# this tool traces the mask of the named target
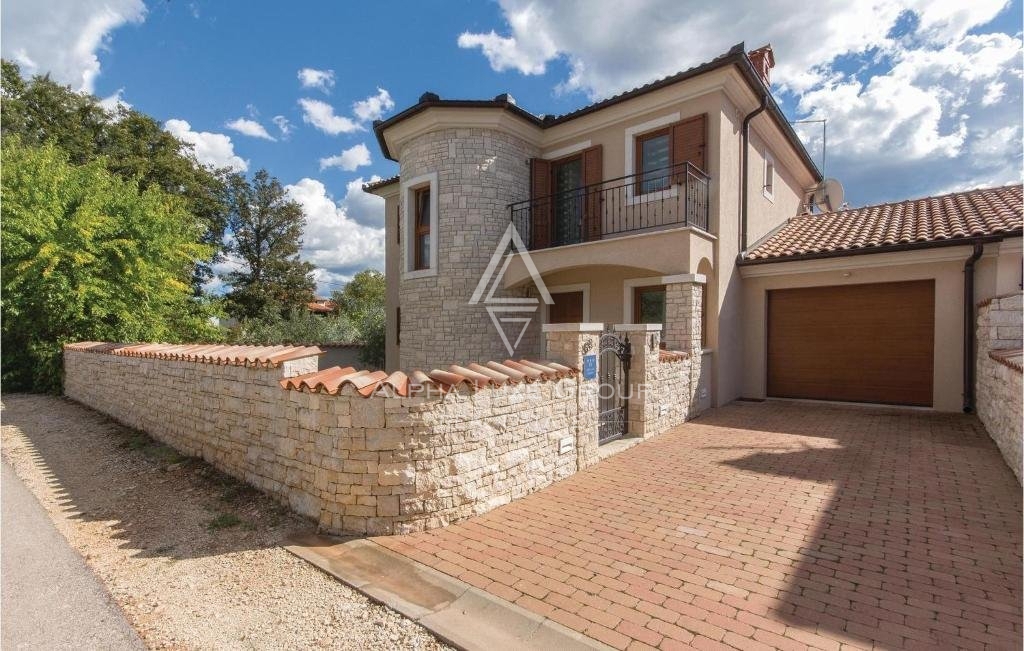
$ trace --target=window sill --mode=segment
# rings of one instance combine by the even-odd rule
[[[404,272],[402,276],[403,280],[429,277],[436,276],[437,272],[436,268],[429,268]]]

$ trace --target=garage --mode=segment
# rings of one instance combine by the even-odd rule
[[[935,284],[933,280],[768,290],[767,298],[767,396],[778,397],[923,406],[932,406],[935,320]]]

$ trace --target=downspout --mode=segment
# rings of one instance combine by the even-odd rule
[[[984,251],[982,242],[974,241],[972,254],[964,263],[964,322],[963,363],[963,413],[972,413],[974,409],[975,387],[975,305],[974,294],[975,264]]]
[[[768,97],[765,93],[761,98],[760,106],[745,116],[743,120],[741,129],[742,153],[741,186],[740,192],[741,202],[740,249],[740,255],[745,254],[748,244],[747,226],[748,220],[748,204],[749,144],[749,127],[751,120],[768,108]]]

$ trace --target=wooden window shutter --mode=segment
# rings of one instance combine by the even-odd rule
[[[550,246],[551,236],[551,216],[552,208],[549,198],[551,194],[551,167],[549,161],[539,158],[532,158],[531,164],[531,232],[528,238],[531,244],[531,248],[544,248]]]
[[[600,239],[602,234],[602,188],[600,184],[603,180],[603,169],[602,146],[598,145],[584,150],[582,154],[583,164],[583,184],[588,187],[584,210],[584,237],[587,241]]]
[[[672,165],[679,165],[688,162],[702,171],[706,171],[706,149],[707,113],[675,123],[671,129]]]

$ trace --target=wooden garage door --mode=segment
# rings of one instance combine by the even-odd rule
[[[768,311],[767,392],[768,396],[928,406],[932,405],[934,328],[934,281],[921,281],[774,290],[768,292]]]

